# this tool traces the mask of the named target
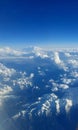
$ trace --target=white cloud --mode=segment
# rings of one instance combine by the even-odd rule
[[[78,68],[78,60],[72,59],[67,62],[70,64],[71,67],[71,64],[73,68]]]
[[[59,53],[57,52],[55,52],[54,55],[54,59],[56,64],[61,64],[62,62],[59,57]]]
[[[58,98],[58,96],[53,93],[49,95],[54,99],[54,100]]]
[[[35,53],[35,55],[42,58],[42,59],[47,58],[48,58],[47,52],[43,50],[43,49],[38,47],[34,47],[33,53]]]
[[[11,87],[7,85],[5,85],[4,88],[0,88],[0,96],[5,95],[11,92],[12,91],[13,91]]]
[[[14,87],[15,86],[19,86],[21,90],[22,89],[23,90],[24,89],[30,87],[28,86],[32,87],[32,80],[34,76],[34,73],[31,73],[28,78],[28,76],[27,76],[25,72],[19,72],[21,73],[17,73],[19,74],[19,78],[14,79],[16,80],[12,80],[13,82]]]
[[[2,85],[5,87],[1,88],[0,89],[0,107],[4,104],[2,103],[4,99],[8,98],[8,94],[14,90],[9,86],[5,84],[6,85]]]
[[[47,115],[48,115],[50,111],[50,107],[51,105],[49,101],[47,100],[46,102],[42,104],[42,106],[41,110],[43,114],[45,112],[47,117]]]
[[[69,112],[72,106],[73,105],[72,100],[68,99],[65,99],[66,101],[65,109],[67,113]]]
[[[33,90],[34,93],[34,89],[38,91],[39,89],[41,92],[41,87],[40,89],[37,85],[35,86],[32,81],[35,75],[33,74],[35,73],[30,73],[29,77],[28,75],[27,77],[26,72],[17,72],[15,69],[6,67],[6,66],[0,63],[0,76],[4,76],[3,77],[4,80],[0,81],[2,82],[4,81],[3,85],[0,84],[1,88],[0,89],[0,104],[1,106],[3,97],[7,98],[10,93],[11,92],[13,91],[11,87],[7,84],[12,84],[13,88],[14,87],[20,86],[18,87],[22,89],[32,87],[34,88],[30,88]],[[67,66],[70,65],[74,66],[76,66],[76,69],[72,69],[71,73],[69,67],[69,74],[65,72],[65,74],[61,74],[59,75],[59,79],[55,80],[51,79],[52,80],[47,81],[46,85],[43,86],[52,90],[52,91],[49,92],[54,92],[63,89],[67,89],[72,86],[71,85],[71,84],[74,80],[74,78],[78,78],[78,74],[77,70],[76,70],[78,67],[78,63],[77,59],[71,59],[72,57],[72,55],[70,56],[69,53],[64,54],[68,57],[65,62],[61,55],[61,59],[59,53],[60,52],[54,52],[56,53],[50,52],[54,54],[48,54],[54,57],[53,61],[61,68],[64,68],[62,69],[67,70]],[[46,92],[47,94],[40,95],[43,97],[37,97],[37,99],[38,101],[31,104],[32,105],[28,104],[27,109],[32,114],[37,111],[39,115],[43,113],[45,113],[47,117],[48,116],[52,109],[52,103],[54,103],[53,105],[57,106],[56,107],[56,112],[59,113],[60,113],[61,109],[61,103],[59,98],[60,97],[53,93],[50,93]],[[68,99],[64,99],[65,103],[66,103],[65,108],[66,112],[69,112],[72,106],[73,105],[72,100]],[[41,50],[39,50],[36,48],[35,52],[36,56],[39,56],[43,58],[49,57],[47,53]],[[12,50],[9,48],[7,48],[6,51],[6,53],[10,55],[11,54],[17,56],[17,55],[19,56],[24,53],[21,52]],[[25,116],[26,112],[27,111],[23,110],[22,111],[17,114],[16,114],[14,118],[17,118],[22,115],[23,116]],[[45,72],[42,71],[40,65],[38,68],[37,66],[38,72],[39,74],[43,76],[45,75]],[[15,78],[14,75],[12,80],[11,77],[11,76],[14,74],[18,75]],[[45,81],[43,78],[42,80],[45,82]],[[0,50],[0,51],[4,51],[2,50]],[[46,71],[48,70],[46,69],[45,69]],[[7,82],[8,80],[9,82],[9,83]],[[64,90],[65,92],[67,91],[65,90]],[[31,55],[30,57],[32,58]],[[68,58],[70,57],[70,59]],[[74,60],[74,64],[73,62]],[[6,82],[6,86],[5,84]],[[38,106],[39,104],[39,108]]]
[[[66,55],[64,56],[71,57],[70,53],[66,52],[68,53],[63,53]]]
[[[25,117],[26,111],[27,110],[22,110],[21,112],[23,117]]]
[[[60,88],[64,89],[68,89],[70,87],[66,84],[60,84],[59,87]]]
[[[34,77],[34,73],[31,73],[30,76],[30,78],[33,78]]]
[[[6,57],[9,56],[20,56],[24,54],[24,52],[13,49],[9,47],[4,47],[6,48],[0,48],[0,56]]]
[[[48,81],[52,83],[52,91],[58,91],[59,88],[66,89],[68,89],[70,87],[65,83],[60,84],[55,81],[51,79],[51,80]]]
[[[62,78],[63,83],[68,84],[69,84],[74,80],[72,79]]]
[[[75,77],[73,78],[78,78],[78,72],[76,70],[71,72],[71,76]]]
[[[11,118],[16,119],[20,117],[21,115],[20,111],[19,113],[18,113]]]
[[[28,85],[32,86],[32,82],[30,81],[28,77],[22,77],[18,78],[16,81],[15,79],[14,85],[19,85],[20,89],[23,89],[28,87]]]
[[[68,69],[68,67],[64,64],[63,60],[60,59],[59,54],[58,52],[54,52],[54,60],[57,65],[59,65],[59,67],[64,69],[66,72]]]
[[[46,100],[43,102],[42,102],[41,109],[41,111],[40,109],[38,114],[40,114],[38,115],[45,113],[47,117],[49,114],[50,114],[52,105],[52,102],[58,99],[57,95],[56,95],[53,93],[52,93],[48,95],[44,95],[46,96]],[[40,103],[42,100],[41,99],[40,97]]]
[[[56,101],[55,99],[56,109],[57,113],[60,113],[60,103],[59,105],[60,101],[59,103],[60,100],[58,98]]]
[[[16,71],[12,68],[10,69],[5,66],[4,65],[0,63],[0,75],[4,77],[11,77]]]

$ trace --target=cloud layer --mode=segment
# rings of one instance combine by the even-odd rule
[[[64,113],[65,118],[67,118],[69,123],[69,116],[73,110],[78,104],[77,88],[78,80],[78,67],[77,69],[78,55],[77,50],[51,50],[49,51],[36,47],[30,51],[26,50],[27,49],[17,51],[10,48],[5,48],[0,49],[0,109],[4,108],[3,107],[7,108],[8,113],[10,118],[18,123],[18,120],[26,120],[26,122],[30,121],[30,125],[32,126],[32,130],[34,130],[33,126],[34,126],[34,119],[37,118],[41,120],[42,119],[51,117],[53,121],[55,116],[57,119],[60,115],[60,119],[63,115]],[[55,118],[55,124],[59,122]],[[31,122],[33,122],[33,125],[32,124]]]

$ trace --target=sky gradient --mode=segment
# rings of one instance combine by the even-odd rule
[[[70,46],[70,47],[74,46],[76,47],[78,43],[78,1],[76,0],[3,0],[1,1],[0,2],[0,46],[25,46],[32,45],[45,46],[49,45],[54,46]]]

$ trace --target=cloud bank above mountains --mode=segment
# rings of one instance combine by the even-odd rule
[[[9,48],[0,48],[0,109],[1,109],[5,106],[7,106],[9,110],[13,105],[14,109],[15,110],[12,110],[13,114],[9,113],[11,114],[9,115],[14,121],[18,121],[20,119],[26,119],[26,118],[32,122],[34,118],[36,117],[40,118],[43,116],[47,117],[52,116],[52,118],[57,117],[61,114],[65,113],[68,119],[68,115],[72,112],[73,107],[77,107],[78,103],[77,89],[78,77],[78,66],[77,68],[78,62],[78,54],[77,49],[73,50],[74,49],[62,49],[54,50],[56,49],[49,50],[45,50],[41,48],[35,47],[32,48],[26,48],[22,50],[16,50]],[[12,104],[6,105],[13,100]],[[31,122],[31,127],[32,125],[33,124]]]

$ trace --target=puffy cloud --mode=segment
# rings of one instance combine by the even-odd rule
[[[33,53],[37,56],[43,58],[41,59],[48,58],[47,51],[45,51],[41,48],[37,47],[34,47]]]
[[[7,85],[5,85],[4,88],[0,88],[0,96],[5,95],[12,91],[13,91],[11,87]]]
[[[54,60],[57,65],[59,65],[59,67],[63,68],[66,72],[68,69],[68,67],[64,64],[63,60],[61,60],[59,56],[59,52],[54,52]]]
[[[73,82],[73,79],[62,78],[63,83],[67,84],[71,84],[69,83]]]
[[[59,87],[64,89],[68,89],[70,87],[66,84],[60,84]]]
[[[78,68],[78,60],[72,59],[67,62],[70,64],[71,67],[71,64],[73,68]]]
[[[9,56],[20,56],[24,54],[24,52],[13,49],[9,47],[4,47],[6,48],[0,48],[0,56],[6,57]]]
[[[28,87],[33,85],[32,84],[30,77],[21,77],[19,78],[13,82],[14,86],[18,85],[20,88],[20,89],[24,90],[23,89]],[[32,78],[32,77],[31,76],[31,78]]]
[[[15,69],[6,67],[6,66],[0,63],[0,76],[2,76],[1,78],[0,89],[0,105],[2,105],[2,103],[3,97],[8,98],[6,97],[10,96],[11,92],[14,91],[16,92],[18,86],[19,90],[20,88],[20,96],[22,100],[23,100],[21,104],[20,105],[19,97],[18,98],[18,103],[20,106],[14,116],[13,115],[13,119],[16,119],[22,116],[25,117],[27,113],[30,118],[29,119],[34,116],[32,115],[37,115],[39,116],[43,114],[44,114],[47,116],[52,113],[52,110],[56,115],[60,113],[61,114],[62,109],[63,111],[62,106],[64,109],[64,113],[66,109],[67,114],[68,113],[73,105],[72,93],[71,96],[71,100],[66,98],[66,96],[67,92],[71,90],[71,84],[74,80],[74,79],[78,78],[77,66],[76,62],[77,62],[77,59],[74,59],[75,61],[72,65],[71,59],[73,62],[73,59],[72,55],[70,56],[68,52],[62,52],[63,56],[59,54],[61,53],[59,52],[47,52],[36,47],[33,53],[34,53],[34,57],[37,57],[38,56],[42,58],[49,58],[50,61],[51,59],[51,66],[52,68],[52,64],[55,63],[59,66],[55,66],[55,67],[59,67],[65,70],[67,70],[69,65],[71,65],[72,71],[69,66],[69,71],[60,71],[60,75],[59,73],[57,79],[54,77],[55,74],[53,70],[50,76],[54,76],[50,78],[54,78],[49,80],[49,73],[50,71],[52,69],[45,65],[47,60],[45,60],[43,65],[41,68],[41,64],[36,63],[39,65],[35,67],[37,68],[39,74],[36,78],[36,74],[31,72],[28,77],[27,72],[22,72],[22,67],[21,69],[21,73],[19,70],[18,73]],[[17,51],[13,51],[8,48],[7,49],[6,53],[9,55],[14,55],[19,57],[24,53]],[[43,82],[40,84],[40,88],[39,86],[38,88],[39,84],[35,83],[35,81],[33,81],[40,77],[39,76],[41,76]],[[27,94],[25,95],[21,94],[22,90],[26,91],[27,92]],[[74,70],[73,68],[74,64],[75,64],[76,64],[76,68]],[[31,54],[30,53],[29,57],[32,58]],[[22,96],[26,96],[25,98],[22,98]],[[47,63],[49,66],[50,64],[47,61]],[[48,74],[48,78],[46,78],[47,76],[47,72]],[[64,104],[60,103],[64,101]],[[31,99],[33,99],[32,101],[31,103]],[[56,110],[53,111],[53,108],[54,109]],[[43,85],[41,88],[42,83]],[[30,90],[31,91],[28,91],[26,90]],[[15,76],[12,75],[15,74]],[[25,87],[27,89],[24,89]],[[28,95],[29,97],[29,98],[27,97]],[[14,101],[17,102],[17,100]],[[21,107],[21,110],[18,110],[20,109]],[[48,72],[47,70],[48,67]],[[25,101],[26,98],[26,103]],[[43,79],[42,77],[43,75]],[[2,79],[3,76],[3,80]],[[70,86],[70,90],[69,88]],[[13,96],[15,96],[14,94]],[[65,56],[66,55],[66,58]],[[67,59],[64,59],[65,58]],[[34,61],[35,63],[35,60]],[[22,65],[22,62],[21,63]],[[61,73],[62,72],[64,73]],[[10,87],[11,86],[13,87]],[[62,93],[63,92],[65,93]],[[60,95],[62,96],[59,96]]]
[[[12,79],[13,85],[14,86],[19,86],[19,88],[23,90],[24,89],[30,87],[32,87],[33,83],[32,85],[32,81],[34,77],[34,73],[30,73],[30,74],[31,75],[27,76],[26,72],[17,72],[17,75],[19,75],[19,78],[18,76],[14,79]]]
[[[66,52],[68,53],[63,53],[66,55],[64,56],[71,57],[70,53]]]
[[[48,81],[51,82],[53,87],[52,86],[52,91],[58,91],[59,88],[66,89],[70,88],[69,87],[66,83],[59,83],[51,79]]]
[[[78,72],[76,70],[71,72],[71,76],[75,78],[78,78]]]
[[[0,63],[0,75],[4,77],[10,77],[16,72],[13,68],[11,69],[7,68],[7,67]]]

